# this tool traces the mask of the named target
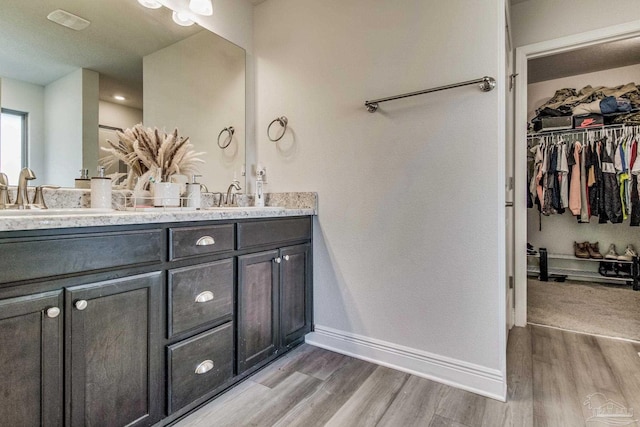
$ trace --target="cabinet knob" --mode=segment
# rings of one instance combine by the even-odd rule
[[[88,304],[86,300],[77,300],[74,305],[75,306],[77,310],[81,311],[86,309]]]
[[[195,302],[198,303],[204,303],[210,301],[214,299],[214,295],[213,292],[209,291],[204,291],[196,296]]]
[[[52,307],[48,309],[47,308],[46,313],[47,317],[51,318],[55,318],[58,317],[61,311],[60,310],[58,307]]]
[[[281,258],[279,257],[276,258],[275,257],[273,261],[278,264],[282,263],[281,262]]]
[[[215,241],[213,237],[211,236],[203,236],[199,238],[196,243],[196,246],[207,246],[214,245],[215,243]]]
[[[211,360],[206,360],[202,362],[196,367],[195,372],[197,374],[202,374],[206,373],[212,369],[213,369],[214,365],[213,361]]]
[[[285,261],[289,261],[290,257],[289,255],[284,255],[284,257],[283,257]]]

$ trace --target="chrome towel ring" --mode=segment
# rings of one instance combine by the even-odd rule
[[[220,132],[218,136],[217,141],[218,146],[222,149],[226,149],[230,144],[232,140],[235,130],[233,126],[230,126],[225,128]],[[223,143],[221,143],[220,139],[223,133],[224,133],[227,132],[228,134]]]
[[[284,135],[286,131],[288,123],[288,120],[286,116],[281,116],[281,117],[274,119],[269,125],[267,130],[267,134],[270,141],[275,142],[279,141]],[[272,126],[276,122],[280,124],[280,125],[283,129],[281,135],[275,139],[272,138],[270,134],[270,130]]]

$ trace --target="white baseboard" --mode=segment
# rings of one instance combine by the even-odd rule
[[[506,401],[506,380],[500,370],[492,369],[447,357],[371,338],[326,327],[315,325],[315,331],[306,336],[305,340],[308,344],[405,372],[501,401]]]

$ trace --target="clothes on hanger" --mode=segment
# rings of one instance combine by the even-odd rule
[[[533,136],[529,138],[528,197],[530,208],[535,204],[541,214],[547,216],[569,212],[581,223],[591,222],[591,217],[599,217],[598,223],[621,223],[629,219],[632,226],[640,226],[640,153],[638,149],[638,138],[640,138],[640,126],[627,126],[616,129],[598,129]]]

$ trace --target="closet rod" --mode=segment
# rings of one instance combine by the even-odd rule
[[[493,77],[486,76],[478,79],[447,85],[429,89],[403,94],[374,100],[365,102],[365,106],[370,113],[373,113],[377,111],[379,102],[380,103],[405,98],[429,93],[439,91],[471,85],[480,83],[479,88],[484,92],[488,92],[495,88],[496,82]]]
[[[626,127],[634,127],[638,125],[614,124],[616,125],[608,125],[599,127],[587,128],[571,129],[550,131],[534,133],[527,134],[527,138],[532,138],[546,136],[551,136],[561,134],[584,132],[588,131],[593,132],[600,131],[610,129],[623,129]]]

